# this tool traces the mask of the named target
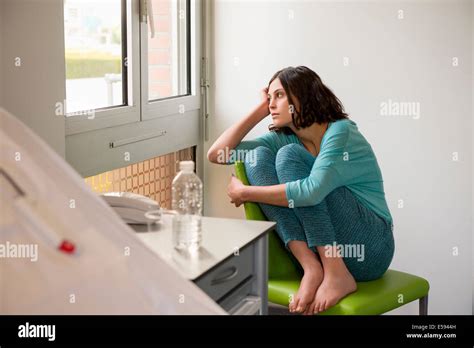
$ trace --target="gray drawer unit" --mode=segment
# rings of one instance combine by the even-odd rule
[[[240,283],[253,275],[254,271],[253,267],[254,263],[254,254],[253,245],[251,245],[239,251],[239,255],[233,255],[225,261],[196,280],[195,283],[213,299],[217,301],[236,287]]]
[[[234,289],[229,293],[224,296],[218,303],[223,309],[229,312],[231,309],[237,305],[248,296],[252,294],[252,285],[256,278],[252,276],[246,279]]]
[[[275,223],[267,221],[254,221],[208,217],[202,217],[202,225],[203,239],[202,250],[197,258],[191,258],[187,254],[174,253],[172,243],[172,221],[170,216],[164,215],[162,229],[157,233],[137,233],[138,238],[178,272],[183,277],[193,282],[230,314],[245,315],[258,313],[265,316],[268,312],[268,269],[267,265],[268,253],[268,239],[267,232],[274,228]],[[238,255],[233,255],[231,251],[238,247],[240,251]]]

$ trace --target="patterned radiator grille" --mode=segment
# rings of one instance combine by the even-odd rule
[[[137,193],[148,197],[156,201],[164,208],[171,209],[171,185],[172,181],[179,169],[178,163],[182,160],[191,160],[195,161],[195,149],[192,147],[168,154],[149,159],[144,161],[93,176],[85,178],[85,182],[96,192],[101,193],[106,192],[123,191]]]

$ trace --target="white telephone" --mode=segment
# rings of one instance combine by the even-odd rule
[[[152,210],[159,210],[160,208],[158,203],[154,200],[142,195],[128,192],[110,192],[101,194],[101,196],[115,211],[127,224],[146,224],[150,221],[145,217],[145,213]]]

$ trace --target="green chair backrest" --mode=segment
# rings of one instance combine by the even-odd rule
[[[269,271],[269,280],[274,279],[282,280],[285,279],[300,279],[302,275],[302,270],[294,257],[286,249],[283,243],[275,231],[271,231],[269,235],[268,269]],[[246,219],[251,220],[255,220],[266,221],[267,219],[257,203],[251,202],[245,202],[244,205]],[[244,162],[238,161],[235,164],[235,173],[237,178],[245,185],[250,185],[246,174]]]

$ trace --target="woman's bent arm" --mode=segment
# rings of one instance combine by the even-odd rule
[[[243,202],[254,202],[280,206],[287,207],[291,207],[287,199],[286,194],[285,188],[286,184],[277,184],[279,185],[263,186],[247,186],[243,189],[242,198]]]
[[[248,115],[226,130],[220,136],[209,149],[207,155],[208,160],[214,163],[221,164],[226,164],[228,159],[226,158],[229,154],[230,150],[235,148],[255,125],[257,124],[268,115],[268,102],[265,100],[252,111]],[[224,159],[223,163],[219,160]]]

